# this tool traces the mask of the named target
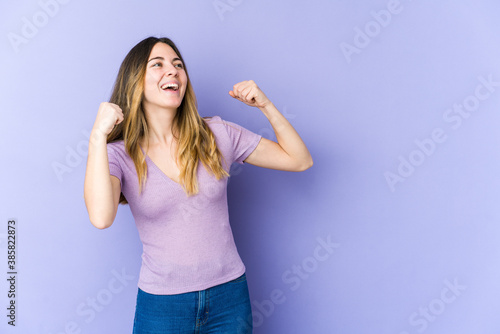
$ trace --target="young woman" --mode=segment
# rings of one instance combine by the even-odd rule
[[[202,118],[198,113],[195,96],[184,61],[178,49],[170,39],[149,37],[132,48],[121,65],[110,101],[101,103],[91,134],[84,188],[84,196],[91,223],[99,229],[109,228],[114,221],[119,203],[128,203],[135,220],[143,248],[133,333],[252,333],[252,316],[244,265],[237,252],[229,222],[226,192],[230,166],[234,162],[287,171],[304,171],[313,165],[310,153],[296,131],[252,80],[235,84],[228,95],[248,105],[259,108],[269,120],[275,132],[278,143],[262,137],[236,124],[222,119],[218,116]]]

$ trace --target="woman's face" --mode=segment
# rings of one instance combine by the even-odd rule
[[[153,48],[148,59],[145,78],[145,86],[143,104],[144,110],[152,111],[159,108],[175,110],[179,107],[183,99],[186,90],[187,82],[187,76],[182,62],[174,50],[168,45],[162,42],[158,42]]]

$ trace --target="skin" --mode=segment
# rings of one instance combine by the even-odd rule
[[[229,95],[238,100],[252,107],[257,107],[267,118],[271,124],[275,133],[278,143],[267,139],[263,137],[254,151],[243,161],[256,166],[267,168],[286,171],[303,171],[309,168],[313,165],[313,160],[306,146],[296,131],[289,122],[278,110],[257,85],[253,80],[239,82],[233,86],[233,90],[229,91]]]
[[[182,63],[173,49],[165,43],[157,43],[152,50],[148,61],[145,78],[145,85],[143,106],[147,117],[151,134],[148,139],[150,145],[167,144],[171,144],[173,137],[171,127],[178,108],[184,97],[187,85],[187,76]],[[175,92],[161,90],[161,83],[176,81],[179,83],[179,90]]]
[[[147,155],[163,172],[175,182],[179,182],[179,168],[175,158],[177,146],[172,130],[173,120],[185,94],[187,83],[187,76],[181,62],[173,49],[165,43],[157,43],[153,48],[149,57],[145,78],[145,87],[143,104],[150,130],[149,137],[144,139],[140,145],[144,150],[148,141]],[[116,125],[123,121],[123,114],[120,107],[112,103],[104,102],[100,105],[91,135],[84,188],[84,196],[90,220],[95,227],[102,229],[111,226],[116,216],[121,188],[118,178],[110,175],[107,157],[106,137]],[[267,97],[253,80],[236,83],[228,93],[231,97],[260,110],[273,126],[278,143],[262,137],[256,148],[244,162],[260,167],[288,171],[303,171],[313,166],[313,160],[305,144],[292,126]],[[160,87],[164,82],[177,81],[179,86],[178,92],[165,92]]]
[[[179,178],[180,170],[176,160],[177,143],[173,135],[172,130],[173,120],[184,97],[187,85],[187,76],[183,65],[178,56],[172,48],[164,43],[157,43],[152,50],[148,62],[145,78],[145,85],[143,106],[148,120],[150,131],[149,138],[145,138],[140,146],[145,149],[148,140],[148,147],[147,154],[152,161],[171,179],[176,182],[180,182]],[[175,81],[179,83],[179,89],[175,92],[161,90],[161,85],[170,81]]]

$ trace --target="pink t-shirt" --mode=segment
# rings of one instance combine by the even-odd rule
[[[245,267],[237,251],[229,221],[227,201],[227,178],[217,180],[214,175],[207,172],[200,160],[197,172],[199,193],[188,198],[181,185],[167,177],[147,156],[146,161],[148,170],[146,183],[139,196],[138,179],[134,163],[125,150],[123,140],[107,144],[110,173],[120,179],[122,192],[129,203],[143,246],[142,263],[138,285],[143,291],[153,294],[176,294],[201,290],[235,279],[245,272]],[[218,115],[205,120],[215,136],[217,146],[224,157],[222,164],[224,169],[228,172],[233,161],[241,164],[253,152],[262,137],[232,122],[222,120]]]

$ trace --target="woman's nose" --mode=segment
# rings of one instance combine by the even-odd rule
[[[167,65],[166,70],[164,74],[164,76],[176,76],[178,73],[178,71],[176,67],[172,65]]]

